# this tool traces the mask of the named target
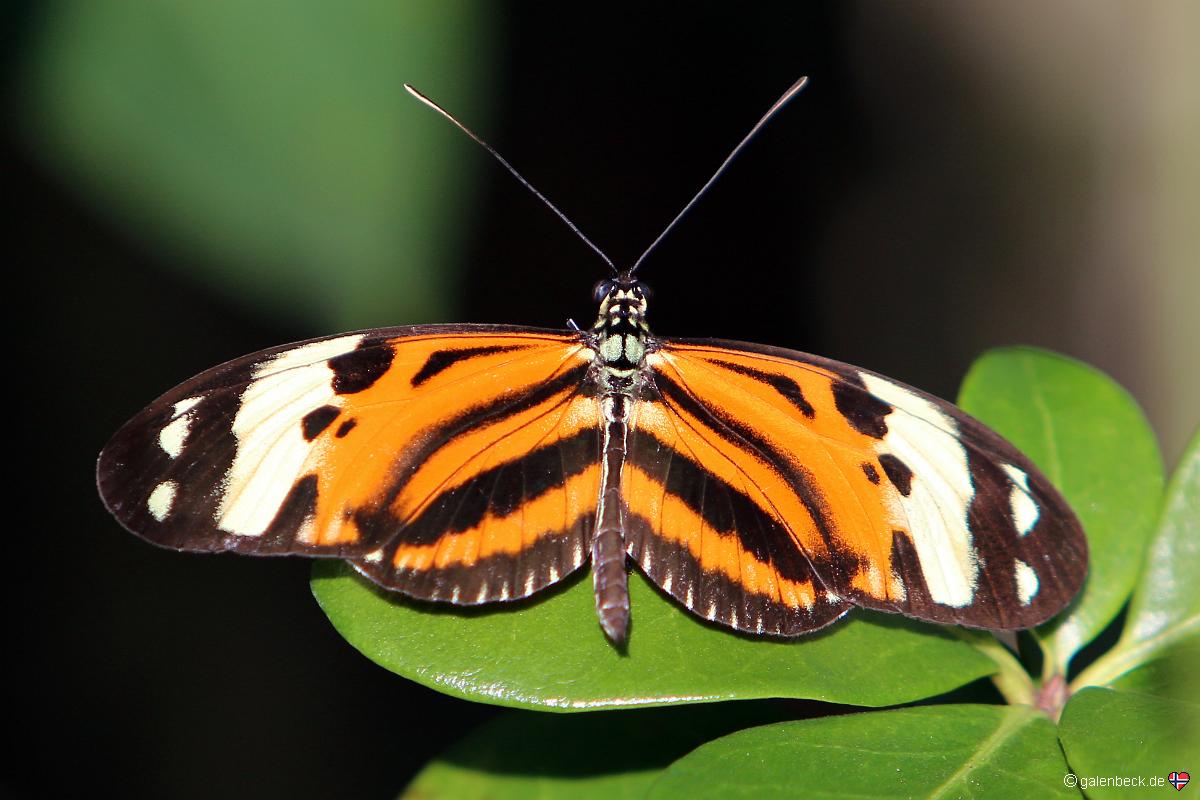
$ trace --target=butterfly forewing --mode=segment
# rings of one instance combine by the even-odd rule
[[[383,585],[423,598],[475,602],[524,596],[564,576],[584,561],[596,505],[599,439],[596,401],[586,393],[592,353],[575,335],[493,326],[421,326],[346,334],[273,349],[227,363],[182,384],[155,402],[121,429],[103,450],[98,467],[99,488],[107,506],[127,528],[154,543],[185,550],[342,556]]]
[[[697,612],[741,629],[798,633],[817,628],[841,614],[847,602],[931,620],[992,628],[1033,627],[1059,611],[1080,589],[1086,570],[1086,543],[1078,523],[1056,490],[1018,450],[952,405],[868,371],[793,351],[732,342],[665,340],[647,357],[651,388],[639,411],[631,451],[628,502],[642,524],[630,543],[630,553],[656,582]],[[701,589],[731,580],[733,587],[710,595]]]

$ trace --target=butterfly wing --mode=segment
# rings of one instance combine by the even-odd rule
[[[600,408],[588,386],[592,353],[576,335],[509,327],[440,325],[381,329],[318,339],[261,352],[222,365],[176,387],[128,422],[108,443],[98,461],[98,484],[106,506],[128,530],[156,544],[183,550],[332,556],[350,559],[361,572],[382,585],[420,598],[469,603],[524,597],[570,573],[586,560],[598,500]]]
[[[1031,628],[1056,614],[1078,593],[1086,574],[1087,546],[1079,523],[1059,493],[1015,447],[953,405],[868,371],[798,352],[750,344],[707,340],[664,340],[648,355],[646,389],[633,424],[624,494],[632,520],[627,550],[649,577],[695,612],[744,631],[794,635],[812,631],[840,617],[853,604],[939,622],[997,629]]]

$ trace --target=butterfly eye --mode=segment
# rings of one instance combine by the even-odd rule
[[[646,284],[638,280],[635,285],[636,291],[647,301],[653,300],[653,293],[650,287]]]
[[[594,302],[598,303],[602,302],[607,295],[611,292],[615,285],[615,280],[607,279],[596,283],[593,290],[593,296]]]

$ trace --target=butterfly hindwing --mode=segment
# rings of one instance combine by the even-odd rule
[[[391,472],[393,476],[381,501],[363,506],[355,516],[360,528],[388,541],[388,545],[356,561],[355,567],[380,584],[419,597],[468,604],[525,597],[569,574],[586,561],[595,520],[599,489],[600,420],[598,403],[587,387],[592,353],[575,338],[558,336],[558,344],[523,353],[471,354],[474,366],[460,368],[462,378],[450,374],[421,383],[413,401],[441,415],[437,422],[414,434]],[[459,353],[491,345],[467,344]]]
[[[597,404],[587,391],[592,354],[576,336],[530,329],[487,326],[419,326],[352,333],[276,348],[227,363],[174,388],[123,427],[103,450],[98,467],[100,491],[108,507],[129,530],[157,544],[185,550],[341,556],[382,585],[422,598],[476,602],[524,596],[568,574],[585,560],[596,505],[599,447]]]
[[[651,388],[638,412],[631,448],[630,507],[643,522],[629,549],[651,578],[696,611],[746,631],[807,632],[837,618],[850,603],[941,622],[1002,629],[1031,627],[1053,615],[1078,591],[1086,571],[1086,542],[1075,518],[1056,490],[1013,446],[952,405],[863,369],[783,349],[711,340],[663,340],[647,358]],[[714,580],[732,582],[733,587],[708,599],[696,600]]]
[[[638,403],[625,470],[623,492],[629,510],[628,553],[656,584],[697,614],[744,631],[790,636],[813,631],[841,617],[851,606],[826,586],[828,566],[815,564],[820,548],[800,546],[795,533],[810,515],[794,487],[759,452],[746,423],[723,413],[720,404],[698,399],[673,376],[661,370]]]

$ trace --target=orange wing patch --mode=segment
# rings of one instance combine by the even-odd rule
[[[578,366],[589,351],[573,342],[574,347],[548,346],[529,337],[439,336],[395,340],[390,343],[396,354],[386,372],[364,390],[342,397],[338,415],[317,438],[301,472],[318,476],[314,545],[362,541],[365,537],[359,523],[368,518],[389,518],[393,525],[409,524],[420,506],[434,497],[458,476],[468,475],[492,456],[487,452],[502,442],[513,448],[532,445],[540,438],[551,435],[547,423],[554,420],[554,410],[579,389]],[[506,398],[524,398],[540,392],[546,395],[540,403],[520,410]],[[379,542],[381,533],[374,529],[368,536]],[[502,373],[503,386],[497,386],[497,372]],[[553,386],[555,391],[542,392],[542,386]]]
[[[853,418],[842,413],[834,390],[842,381],[838,375],[815,367],[782,375],[769,371],[762,358],[718,348],[673,349],[653,355],[655,366],[689,401],[672,403],[673,412],[686,419],[686,428],[694,432],[714,426],[726,435],[717,439],[722,458],[703,461],[712,469],[745,471],[746,478],[771,498],[772,512],[786,523],[797,546],[812,559],[858,565],[846,578],[882,601],[887,601],[899,584],[892,579],[891,550],[893,531],[907,525],[899,513],[899,491],[890,481],[873,448],[875,439],[855,427]],[[839,579],[829,590],[845,592],[848,581]],[[708,398],[720,398],[719,408]]]

